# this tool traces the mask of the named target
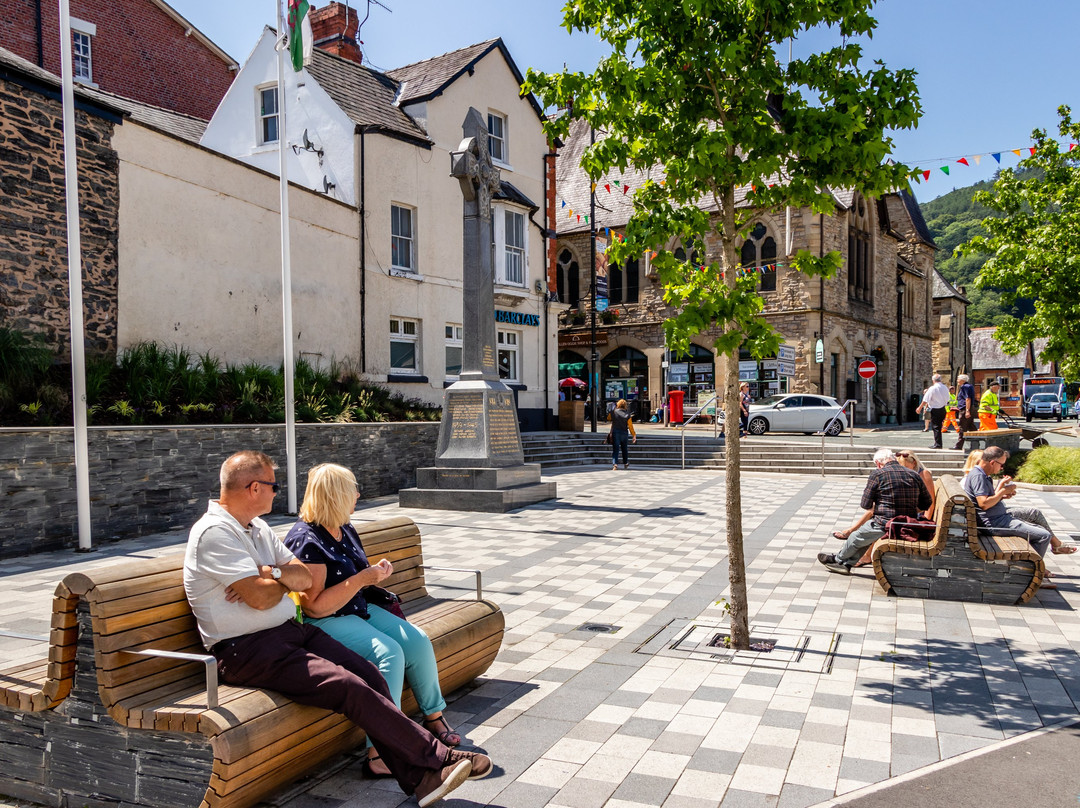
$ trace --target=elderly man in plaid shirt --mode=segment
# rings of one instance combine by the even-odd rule
[[[881,448],[874,455],[875,470],[870,474],[861,499],[861,507],[874,512],[872,518],[849,535],[840,551],[835,554],[819,552],[817,559],[833,573],[848,575],[867,547],[884,535],[887,522],[895,516],[906,516],[918,518],[920,513],[927,510],[932,502],[931,496],[919,474],[899,464],[891,449]]]

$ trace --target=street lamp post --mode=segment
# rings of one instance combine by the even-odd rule
[[[591,407],[590,412],[591,432],[597,432],[597,422],[599,386],[597,363],[598,354],[597,349],[597,315],[596,306],[597,302],[596,283],[597,278],[596,267],[596,234],[595,211],[595,186],[590,176],[590,242],[591,302],[590,341],[591,345],[590,360],[590,375],[589,386],[591,390]],[[595,130],[590,125],[590,145],[595,144]]]
[[[896,361],[896,401],[897,423],[902,425],[903,421],[902,390],[902,342],[903,328],[902,324],[903,310],[903,298],[906,285],[903,279],[902,274],[898,273],[896,282],[897,300],[897,338]]]

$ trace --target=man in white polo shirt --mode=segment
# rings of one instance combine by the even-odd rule
[[[218,661],[219,674],[226,683],[277,690],[298,702],[341,713],[364,729],[405,794],[416,794],[421,807],[433,804],[468,779],[476,779],[489,773],[493,765],[486,755],[450,749],[402,713],[393,702],[387,684],[375,666],[312,625],[296,621],[296,608],[288,593],[308,589],[312,580],[308,569],[276,537],[261,515],[270,512],[277,489],[273,460],[261,452],[245,451],[226,459],[220,471],[221,493],[190,532],[184,567],[184,587],[204,643]]]
[[[942,449],[942,427],[945,417],[950,396],[948,388],[943,382],[940,374],[933,374],[932,379],[933,383],[925,392],[919,411],[926,409],[930,411],[934,444],[929,448]]]

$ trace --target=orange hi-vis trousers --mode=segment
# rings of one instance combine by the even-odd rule
[[[980,431],[993,430],[997,429],[996,414],[980,412],[979,415],[980,426],[979,427]]]
[[[954,409],[948,409],[946,415],[946,417],[941,428],[943,433],[949,430],[950,426],[958,431],[959,431],[959,424],[957,416],[958,410]]]

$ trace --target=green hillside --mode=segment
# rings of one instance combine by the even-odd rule
[[[920,204],[921,211],[932,235],[940,250],[936,257],[936,268],[952,285],[965,287],[965,294],[971,302],[968,309],[969,327],[996,326],[1006,309],[1002,306],[999,292],[992,290],[977,290],[974,281],[987,256],[977,255],[962,257],[954,255],[955,248],[975,235],[983,234],[981,220],[992,214],[989,210],[973,201],[974,194],[981,190],[992,190],[993,180],[988,180],[955,190],[929,202]],[[1006,312],[1022,317],[1027,307],[1019,305]]]

